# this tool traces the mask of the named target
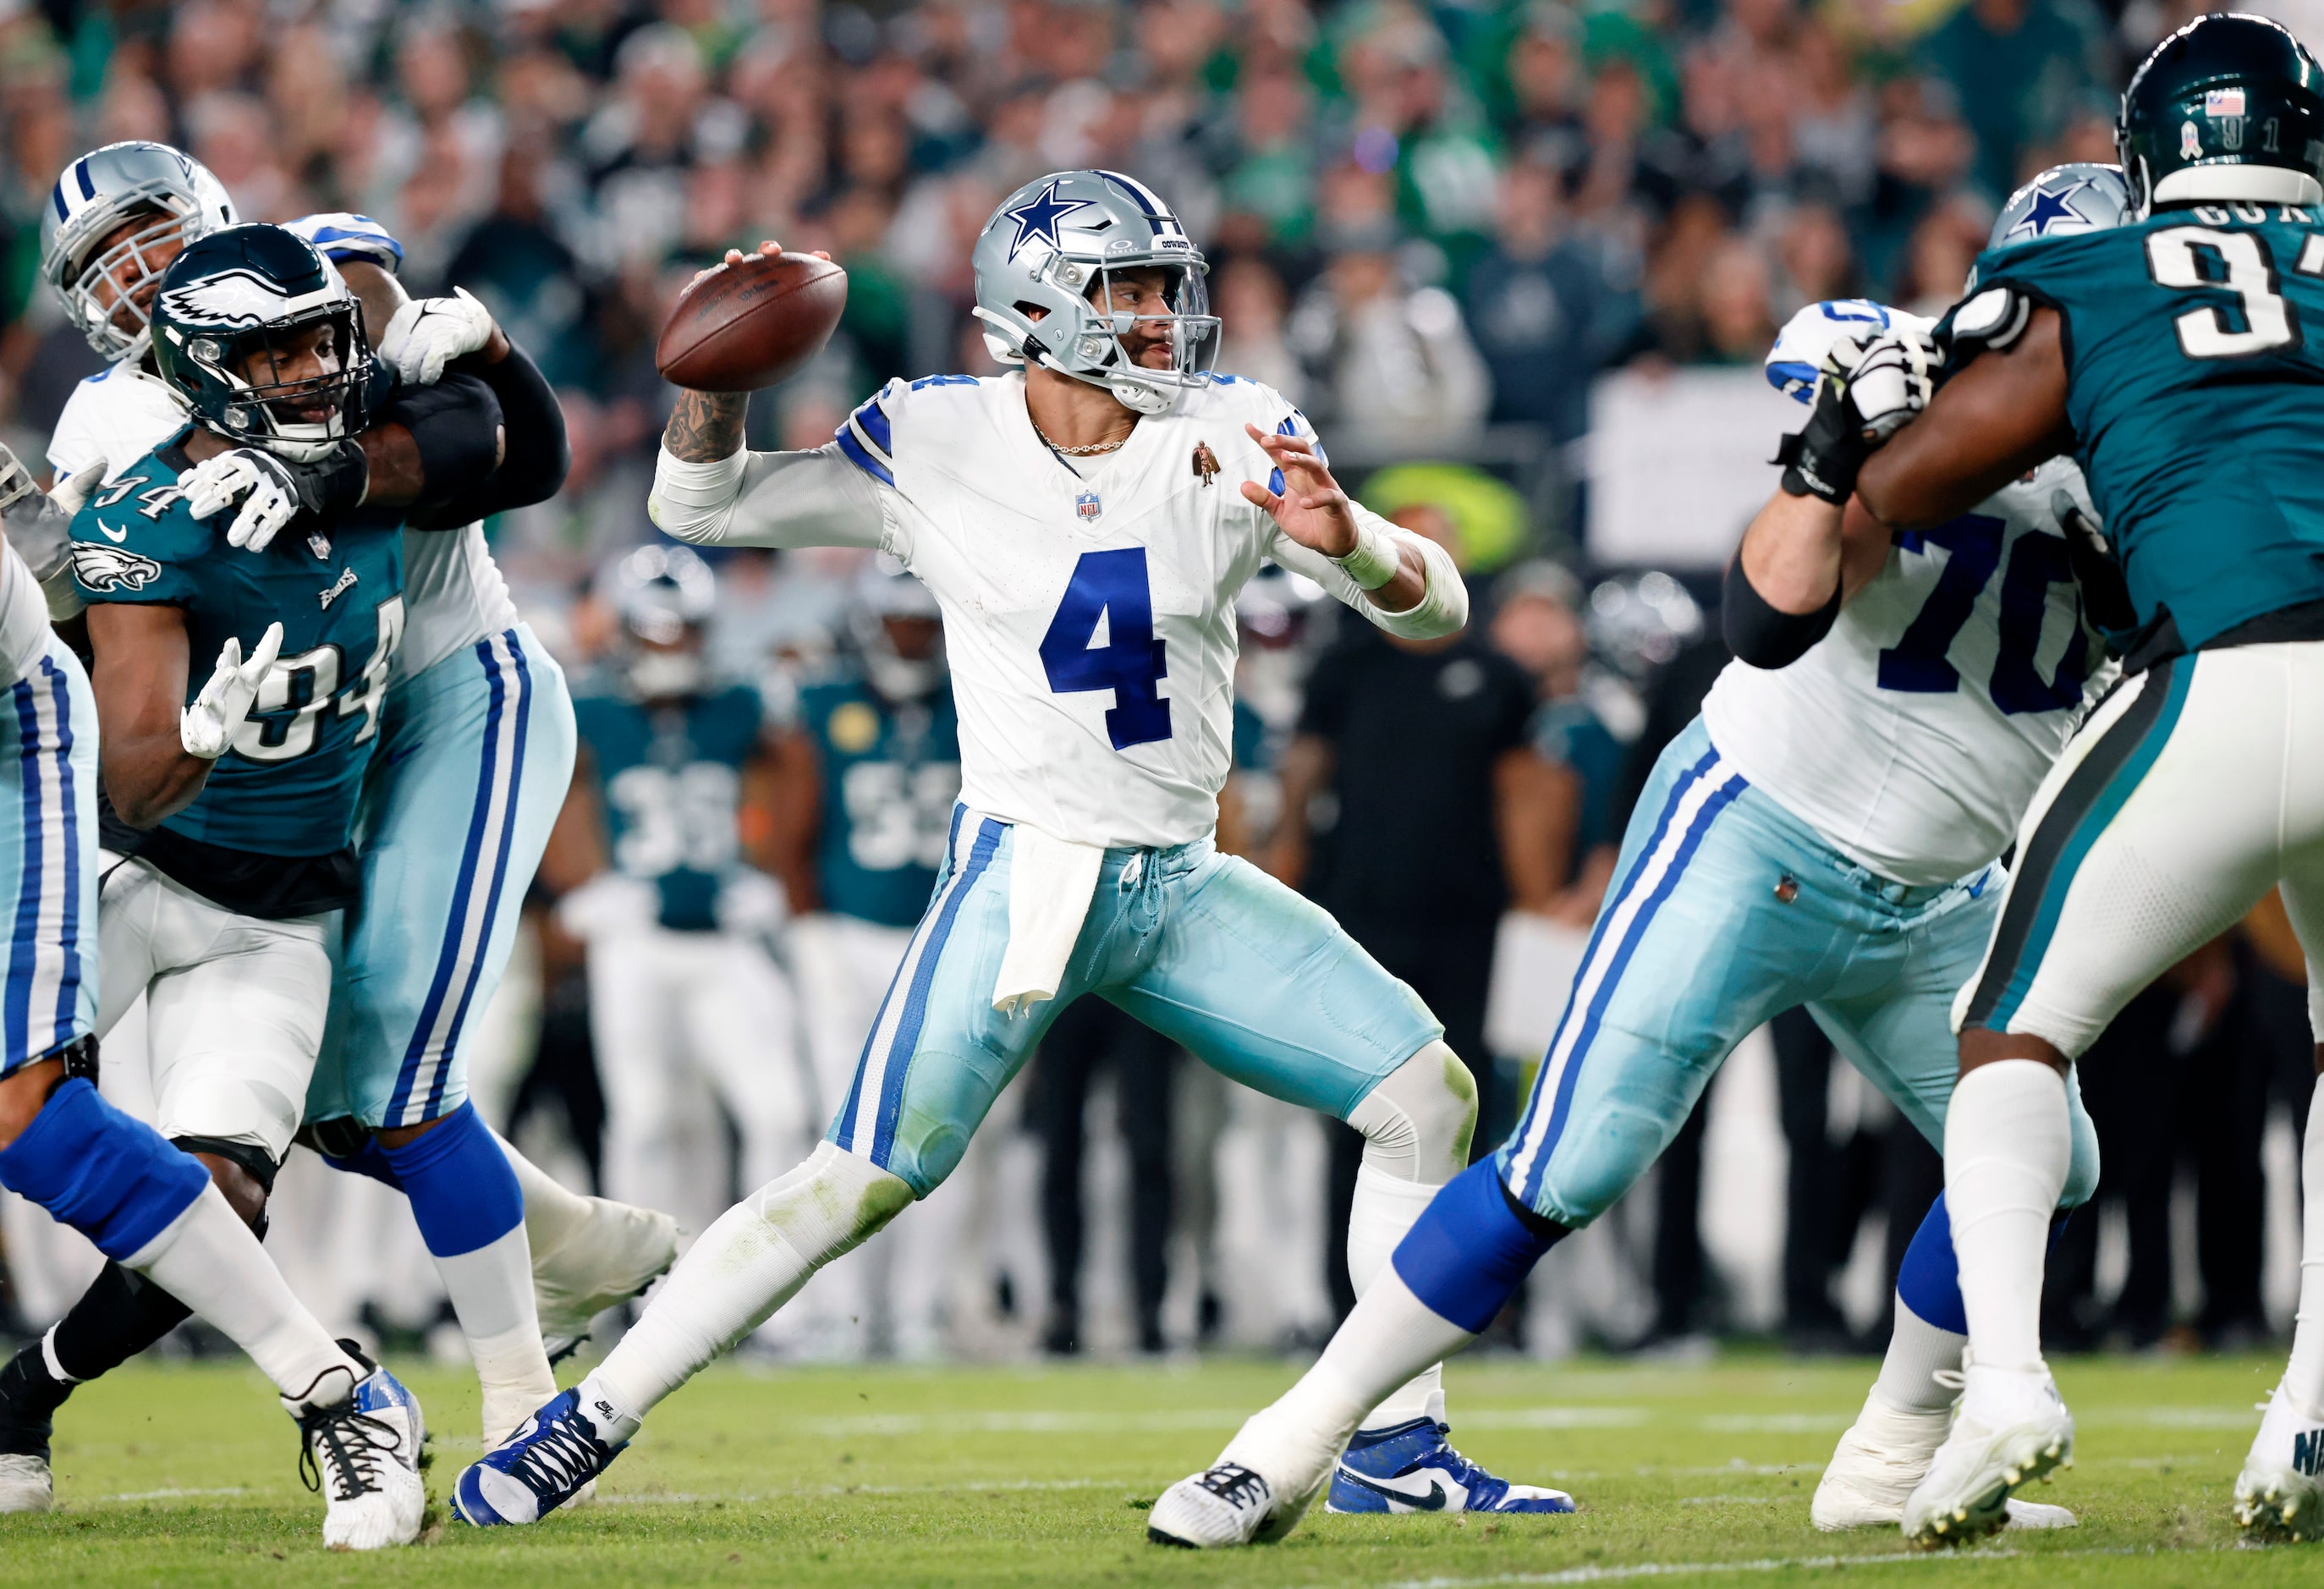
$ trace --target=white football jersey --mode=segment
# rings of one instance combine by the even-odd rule
[[[1862,866],[1895,882],[1925,886],[1948,882],[1980,868],[2004,853],[2033,794],[2075,727],[2104,654],[2084,621],[2053,498],[2063,491],[2090,514],[2088,488],[2072,462],[2054,458],[1947,525],[1899,537],[1882,571],[1841,608],[1831,633],[1788,667],[1770,670],[1732,661],[1720,676],[1702,709],[1712,742],[1747,777]]]
[[[520,618],[478,524],[454,531],[407,531],[404,537],[407,629],[395,665],[398,677],[412,676],[442,658],[515,624]],[[60,482],[95,462],[104,462],[108,481],[185,426],[190,414],[171,386],[127,360],[82,381],[69,396],[49,446],[48,457]]]
[[[960,725],[964,803],[1075,843],[1169,847],[1211,833],[1230,759],[1238,590],[1269,559],[1310,577],[1368,615],[1376,611],[1335,563],[1291,541],[1238,487],[1276,471],[1243,428],[1313,436],[1303,416],[1270,388],[1229,376],[1183,395],[1171,413],[1142,419],[1118,453],[1068,461],[1047,446],[1030,423],[1020,372],[992,378],[947,376],[890,383],[855,412],[822,455],[752,455],[755,459],[844,460],[874,483],[880,523],[871,536],[927,586],[940,603]],[[735,509],[744,539],[798,512],[795,494],[774,479]],[[826,524],[812,539],[854,539]]]

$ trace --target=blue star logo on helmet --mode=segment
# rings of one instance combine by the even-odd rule
[[[1038,240],[1047,242],[1053,249],[1061,246],[1057,227],[1063,219],[1081,210],[1096,207],[1089,200],[1074,199],[1060,199],[1057,195],[1058,182],[1052,180],[1024,204],[1005,212],[1006,218],[1015,223],[1017,229],[1008,252],[1010,261],[1029,243]]]
[[[2091,186],[2086,178],[2061,190],[2044,189],[2034,194],[2032,208],[2009,228],[2003,242],[2046,236],[2053,226],[2063,225],[2092,226],[2092,217],[2071,203],[2074,196]]]

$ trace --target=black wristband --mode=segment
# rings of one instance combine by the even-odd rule
[[[359,507],[368,489],[369,460],[357,441],[350,439],[342,442],[320,461],[306,467],[307,485],[301,494],[306,509],[327,517]]]
[[[1837,580],[1831,598],[1814,613],[1791,614],[1771,606],[1751,584],[1738,551],[1727,568],[1722,591],[1721,626],[1728,647],[1738,659],[1752,666],[1771,670],[1789,666],[1831,632],[1841,605],[1841,587]]]

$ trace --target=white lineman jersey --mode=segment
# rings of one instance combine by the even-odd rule
[[[69,397],[48,447],[48,457],[59,483],[96,463],[103,463],[108,481],[183,428],[189,421],[189,411],[172,387],[127,359],[81,381]]]
[[[1269,559],[1321,582],[1342,600],[1367,608],[1360,591],[1333,562],[1291,541],[1238,487],[1273,476],[1274,464],[1243,429],[1313,437],[1304,417],[1271,388],[1230,376],[1185,393],[1170,413],[1141,420],[1117,453],[1066,460],[1033,430],[1020,372],[995,377],[944,376],[890,383],[841,428],[837,451],[876,482],[882,519],[879,542],[930,588],[941,605],[960,723],[964,804],[1083,844],[1170,847],[1209,834],[1229,762],[1238,590]]]
[[[413,531],[405,532],[407,633],[396,665],[399,677],[412,677],[445,656],[515,626],[520,618],[477,524],[456,531]],[[130,359],[79,382],[69,398],[49,445],[48,457],[59,482],[99,461],[108,481],[188,425],[190,414],[173,389]]]
[[[2087,486],[2073,463],[2054,458],[1946,525],[1900,536],[1883,570],[1842,608],[1830,634],[1788,667],[1769,670],[1731,661],[1704,701],[1703,717],[1714,745],[1741,772],[1858,864],[1895,882],[1928,886],[1953,881],[1991,862],[2007,847],[2032,795],[2077,725],[2103,653],[2086,625],[2054,503],[2063,494],[2090,514]]]

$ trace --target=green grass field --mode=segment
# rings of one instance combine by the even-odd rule
[[[2078,1508],[2084,1526],[1966,1556],[1906,1554],[1895,1534],[1819,1536],[1807,1526],[1807,1506],[1821,1464],[1868,1383],[1870,1364],[1813,1365],[1743,1355],[1704,1368],[1630,1363],[1455,1365],[1450,1381],[1459,1443],[1500,1472],[1570,1487],[1583,1510],[1563,1520],[1334,1519],[1316,1511],[1290,1542],[1257,1551],[1199,1556],[1147,1546],[1143,1512],[1160,1486],[1209,1460],[1245,1412],[1286,1385],[1293,1371],[1272,1362],[1060,1369],[715,1371],[670,1401],[607,1477],[600,1503],[528,1530],[480,1534],[447,1519],[418,1550],[357,1558],[320,1550],[318,1502],[298,1484],[294,1432],[255,1373],[238,1366],[137,1367],[80,1391],[60,1426],[57,1513],[0,1520],[0,1584],[503,1584],[558,1589],[641,1584],[1570,1584],[1665,1578],[1758,1584],[1858,1578],[1896,1589],[1987,1585],[2324,1584],[2324,1547],[2237,1550],[2227,1496],[2278,1359],[2064,1362],[2058,1377],[2081,1423],[2080,1464],[2039,1495]],[[474,1382],[466,1372],[410,1370],[436,1429],[435,1494],[475,1452]]]

